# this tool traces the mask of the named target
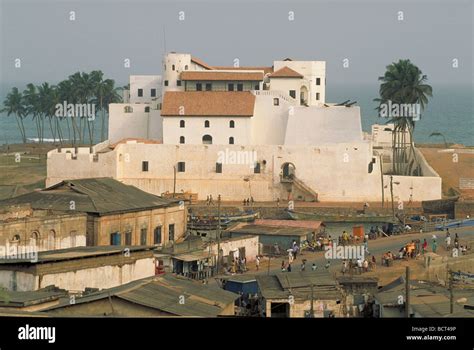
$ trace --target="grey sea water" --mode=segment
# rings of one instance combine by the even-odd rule
[[[433,96],[430,100],[427,108],[422,114],[421,120],[417,122],[415,132],[415,142],[420,143],[443,143],[442,137],[430,137],[431,132],[441,132],[448,142],[458,143],[474,147],[474,97],[472,86],[456,86],[442,85],[433,87]],[[328,85],[326,92],[326,102],[342,102],[349,99],[356,102],[361,108],[363,130],[370,132],[370,125],[377,123],[386,123],[387,119],[379,118],[375,110],[376,103],[372,100],[378,96],[378,85],[363,85],[359,86],[349,85]],[[21,142],[20,134],[14,117],[1,113],[0,118],[0,144],[9,143],[9,144]],[[27,137],[32,139],[37,138],[35,124],[28,117],[25,121]],[[94,142],[99,142],[100,132],[100,119],[96,118]],[[3,87],[0,96],[2,105],[5,97],[12,85]],[[51,134],[46,123],[45,128],[45,138],[52,138]],[[25,89],[24,85],[18,85],[21,92]],[[64,122],[62,128],[66,132],[66,126]]]

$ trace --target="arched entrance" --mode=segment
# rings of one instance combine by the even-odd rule
[[[212,136],[207,134],[203,136],[202,139],[203,144],[212,144]]]
[[[289,180],[293,178],[295,174],[295,169],[296,169],[294,164],[290,162],[286,162],[282,164],[282,179],[287,179]]]
[[[300,91],[300,105],[307,105],[308,103],[308,90],[306,86],[301,86]]]

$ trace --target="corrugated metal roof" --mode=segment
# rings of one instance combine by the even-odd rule
[[[0,291],[0,307],[22,307],[39,304],[59,299],[59,298],[67,295],[67,291],[57,288],[46,288],[35,291]]]
[[[280,227],[283,226],[287,227],[304,228],[308,229],[315,230],[319,229],[321,225],[325,226],[322,221],[308,220],[284,220],[262,219],[256,219],[254,222],[255,225],[270,226],[276,226]]]
[[[228,232],[242,233],[254,235],[265,235],[288,236],[305,236],[313,232],[311,229],[304,228],[286,227],[270,226],[250,224],[248,225],[238,225],[237,227],[229,229]]]
[[[33,209],[50,209],[54,210],[67,211],[71,210],[71,202],[73,200],[75,207],[72,211],[79,212],[95,213],[101,215],[110,213],[127,212],[177,205],[178,200],[167,199],[147,193],[133,186],[127,185],[111,178],[90,178],[88,179],[65,180],[60,183],[43,190],[29,193],[0,202],[0,206],[24,204],[29,203]]]

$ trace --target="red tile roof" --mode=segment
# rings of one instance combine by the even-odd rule
[[[286,66],[276,71],[272,74],[271,73],[270,78],[303,78],[303,75]]]
[[[255,96],[250,92],[235,92],[207,91],[167,91],[164,96],[161,114],[163,116],[245,116],[252,117],[254,112]]]
[[[195,63],[209,70],[211,70],[214,68],[210,66],[206,64],[206,63],[199,59],[195,57],[191,57],[191,62]]]

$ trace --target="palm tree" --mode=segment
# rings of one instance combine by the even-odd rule
[[[422,74],[421,70],[407,59],[395,62],[388,66],[384,76],[378,78],[381,83],[379,91],[380,97],[373,100],[379,103],[378,110],[380,111],[383,105],[387,105],[390,101],[394,104],[402,105],[407,104],[413,105],[417,103],[420,107],[420,112],[424,110],[428,102],[428,97],[432,97],[432,87],[426,84],[427,76]],[[419,175],[421,171],[416,156],[413,137],[416,122],[413,118],[401,117],[393,117],[387,123],[394,123],[395,127],[392,134],[393,164],[393,173],[403,175],[411,175],[415,173]],[[406,136],[407,132],[411,142],[407,143]],[[409,151],[413,158],[409,161]],[[409,148],[407,152],[407,144]]]
[[[9,117],[12,113],[15,116],[17,123],[22,139],[23,143],[26,143],[27,139],[26,138],[26,134],[23,122],[23,119],[27,114],[22,93],[18,90],[15,86],[11,91],[6,97],[5,101],[3,103],[4,107],[0,112],[6,112]]]
[[[448,148],[448,144],[444,135],[440,132],[433,132],[428,136],[431,137],[438,136],[442,137],[445,145],[445,148]]]
[[[119,92],[120,88],[115,88],[115,81],[111,79],[106,79],[99,82],[96,86],[96,98],[95,100],[99,110],[101,111],[101,141],[105,141],[105,132],[106,114],[109,115],[109,104],[114,103],[121,102],[121,97]]]
[[[26,110],[26,114],[31,116],[33,121],[35,122],[38,139],[38,143],[42,141],[41,125],[40,118],[41,120],[40,107],[40,102],[39,94],[37,88],[33,83],[28,83],[23,93],[24,101],[24,105]]]

